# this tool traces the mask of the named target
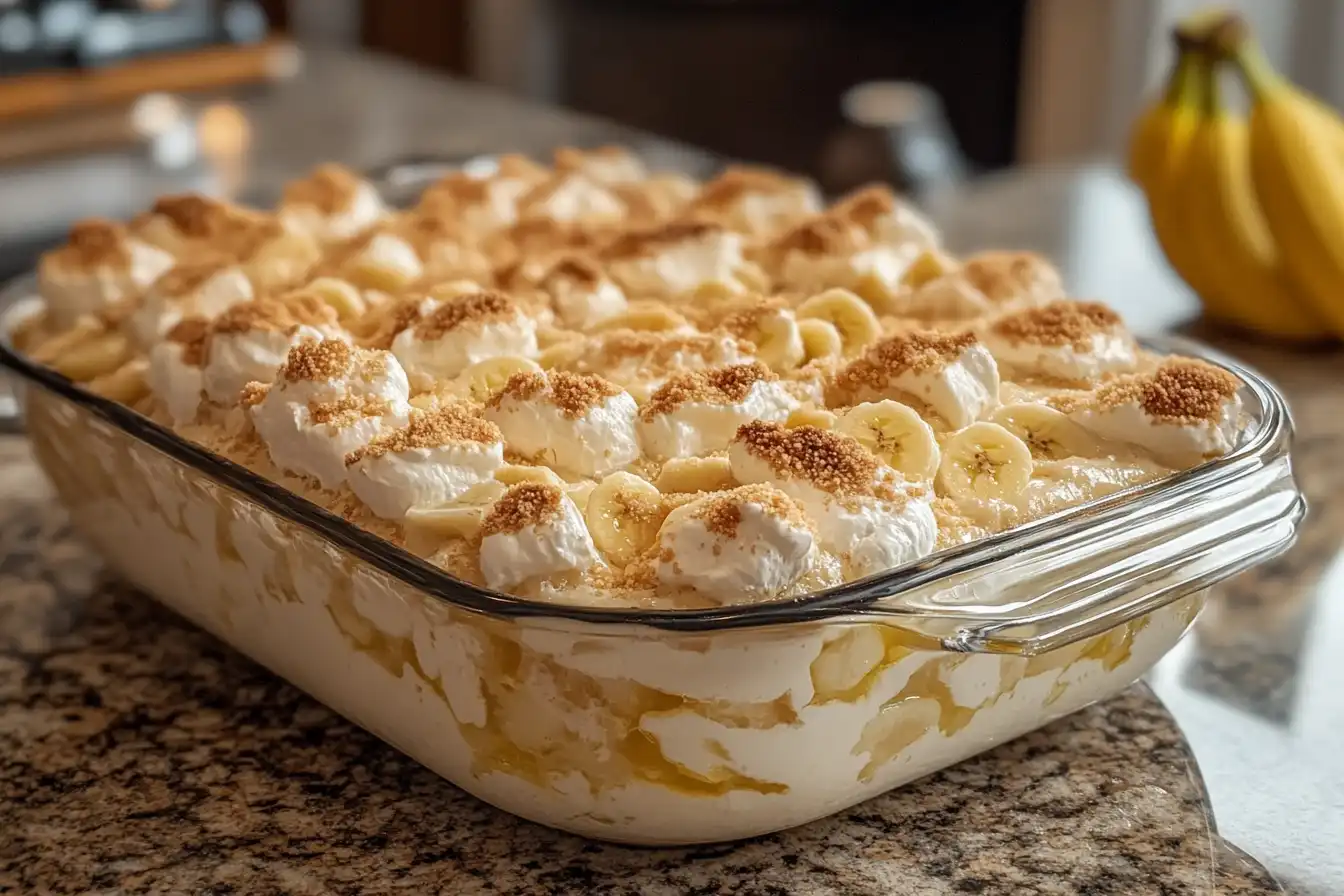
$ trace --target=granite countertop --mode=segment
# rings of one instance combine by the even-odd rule
[[[1335,570],[1344,492],[1337,462],[1344,426],[1333,384],[1344,377],[1339,356],[1296,356],[1199,333],[1264,370],[1287,391],[1298,419],[1297,470],[1313,508],[1298,546],[1280,560],[1224,584],[1194,632],[1142,685],[1008,745],[820,823],[744,843],[687,850],[634,850],[591,843],[511,818],[475,801],[189,625],[105,577],[96,558],[65,529],[64,518],[18,436],[0,437],[0,833],[0,892],[34,893],[855,894],[1189,894],[1286,892],[1344,893],[1344,874],[1335,846],[1344,796],[1344,690],[1344,621],[1333,597],[1344,584]],[[249,188],[269,189],[284,176],[326,157],[366,165],[413,153],[468,153],[625,139],[627,133],[591,119],[525,106],[381,61],[317,56],[307,77],[243,105],[256,128],[256,157],[267,160],[248,172]],[[1120,306],[1139,330],[1165,330],[1191,317],[1191,298],[1162,271],[1131,192],[1104,170],[1014,174],[934,199],[934,210],[956,248],[988,245],[1038,248],[1059,259],[1076,294],[1100,296]],[[704,158],[665,143],[635,140],[667,164],[701,164]]]
[[[1171,716],[1145,685],[907,788],[803,828],[734,845],[668,850],[631,849],[594,843],[515,819],[468,796],[210,637],[102,574],[98,559],[72,535],[20,437],[0,438],[0,831],[0,893],[441,893],[630,894],[739,894],[881,896],[912,894],[1261,894],[1283,892],[1260,865],[1218,836],[1200,772]]]

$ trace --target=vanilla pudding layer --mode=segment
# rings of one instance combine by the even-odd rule
[[[464,789],[515,814],[587,836],[650,845],[716,841],[756,835],[820,818],[991,747],[1119,690],[1141,675],[1182,636],[1203,602],[1201,592],[1086,641],[1035,657],[948,653],[928,636],[889,625],[834,623],[687,635],[634,627],[620,630],[553,619],[500,620],[461,610],[392,578],[56,397],[35,391],[28,397],[28,427],[36,454],[79,528],[127,579]]]

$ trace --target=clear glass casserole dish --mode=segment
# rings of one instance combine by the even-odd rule
[[[1306,509],[1289,466],[1291,423],[1283,398],[1261,376],[1189,344],[1165,339],[1148,348],[1205,357],[1242,377],[1248,424],[1239,447],[1223,458],[864,580],[797,600],[699,610],[652,612],[545,604],[470,586],[315,505],[0,345],[0,361],[15,377],[32,446],[77,528],[127,580],[464,789],[508,812],[587,836],[640,844],[712,842],[757,835],[822,817],[1004,742],[1126,687],[1176,643],[1197,615],[1209,585],[1287,549]],[[10,295],[32,295],[31,283],[19,283]]]

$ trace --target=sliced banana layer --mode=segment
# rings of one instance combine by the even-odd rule
[[[599,483],[589,496],[584,515],[594,543],[613,566],[625,567],[653,545],[666,513],[659,488],[628,472],[617,472],[608,476]]]
[[[1026,443],[998,423],[982,421],[974,423],[952,435],[944,445],[939,473],[944,490],[953,498],[971,500],[999,500],[1011,503],[1024,492],[1031,479],[1033,468],[1031,452]]]
[[[912,408],[892,400],[886,400],[860,404],[852,408],[839,418],[837,430],[855,439],[883,462],[897,470],[909,479],[931,480],[939,470],[940,452],[933,429]]]
[[[1103,452],[1100,442],[1084,428],[1061,412],[1046,405],[1033,403],[1018,403],[1002,406],[991,415],[991,421],[1002,426],[1026,443],[1034,455],[1055,459],[1074,457],[1099,457]]]
[[[839,330],[829,321],[817,318],[798,319],[799,334],[804,350],[803,363],[821,359],[841,358],[844,354],[844,341]]]
[[[664,493],[688,493],[709,492],[730,489],[737,484],[731,472],[731,466],[727,457],[709,457],[705,458],[677,458],[667,461],[661,469],[656,484],[657,489]]]
[[[470,540],[479,534],[486,512],[508,489],[503,482],[492,480],[473,485],[449,504],[432,507],[411,507],[404,516],[406,525],[439,535]]]
[[[542,371],[542,367],[532,360],[518,356],[500,356],[483,360],[467,367],[456,379],[454,383],[460,393],[476,402],[483,404],[496,392],[504,387],[512,376],[519,373],[538,373]]]
[[[861,353],[865,347],[878,339],[881,332],[879,319],[871,307],[854,293],[844,289],[829,289],[806,300],[796,309],[799,320],[810,319],[820,320],[832,325],[838,332],[842,341],[842,352],[847,357],[854,357]]]

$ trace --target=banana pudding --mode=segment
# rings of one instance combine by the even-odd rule
[[[131,225],[85,224],[43,262],[42,309],[15,325],[14,342],[31,360],[122,406],[123,424],[50,391],[31,390],[27,421],[36,452],[77,524],[127,578],[471,792],[527,817],[587,835],[646,844],[712,841],[759,834],[823,816],[1034,728],[1131,683],[1184,633],[1202,598],[1170,583],[1205,537],[1161,516],[1136,527],[1095,527],[1086,546],[1061,538],[905,587],[972,543],[1238,450],[1246,427],[1242,381],[1219,366],[1142,350],[1108,308],[1067,298],[1053,266],[1029,252],[951,256],[926,220],[883,188],[870,188],[823,208],[808,185],[760,170],[734,170],[707,185],[649,171],[625,151],[559,152],[552,167],[508,157],[487,177],[449,176],[407,211],[375,207],[350,173],[324,168],[290,190],[274,214],[194,196],[165,199]],[[1008,620],[1043,601],[1041,620],[1069,590],[1123,589],[1097,563],[1133,572],[1133,598],[1162,586],[1171,600],[1029,658],[971,646],[954,617],[970,608]],[[795,607],[822,615],[783,619]]]
[[[1240,429],[1239,384],[1232,375],[1197,361],[1146,356],[1107,306],[1063,298],[1058,275],[1036,255],[995,252],[958,261],[940,250],[935,229],[883,187],[869,187],[823,209],[806,183],[755,169],[732,169],[687,198],[669,221],[620,225],[625,206],[614,191],[649,179],[636,158],[615,152],[560,152],[555,169],[513,161],[485,180],[454,175],[433,186],[412,212],[389,212],[367,196],[367,185],[344,169],[326,166],[288,188],[276,218],[325,245],[306,279],[278,286],[249,278],[246,259],[274,233],[269,215],[191,196],[162,201],[137,225],[175,253],[138,245],[114,224],[86,223],[43,262],[52,271],[77,252],[161,253],[158,276],[124,277],[111,290],[74,292],[53,276],[42,281],[48,313],[23,336],[33,352],[58,364],[107,339],[126,338],[137,348],[86,379],[111,378],[134,407],[358,524],[373,525],[463,580],[547,600],[686,607],[780,599],[890,570],[932,553],[1173,472],[1230,451]],[[508,252],[514,260],[491,269],[485,262],[514,221],[537,220],[594,233],[594,251]],[[761,578],[726,567],[706,572],[690,556],[756,556]],[[735,514],[746,522],[732,539],[708,522]],[[512,487],[487,496],[479,487],[495,480]]]

